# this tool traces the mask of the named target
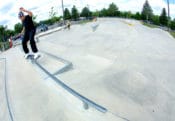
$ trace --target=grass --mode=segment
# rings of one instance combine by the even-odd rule
[[[83,20],[85,21],[80,21],[79,25],[80,24],[85,24],[92,21],[88,20]]]
[[[170,31],[172,32],[168,32],[175,38],[175,31]]]
[[[142,24],[148,27],[153,28],[160,28],[158,26],[151,24],[147,24],[149,23],[142,22]],[[175,31],[170,31],[169,33],[175,38]]]
[[[142,24],[148,27],[153,28],[160,28],[158,26],[151,24],[143,22]]]

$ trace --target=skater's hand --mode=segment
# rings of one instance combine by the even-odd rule
[[[20,7],[20,11],[26,12],[24,11],[26,10],[22,7]]]
[[[32,15],[32,12],[27,10],[22,7],[20,7],[20,11],[28,13],[28,15],[32,17],[33,13]]]

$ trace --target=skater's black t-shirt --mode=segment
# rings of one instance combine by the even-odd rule
[[[35,29],[34,22],[33,24],[32,16],[31,18],[28,14],[26,17],[25,15],[25,18],[23,22],[23,25],[25,29],[25,32],[27,32]]]

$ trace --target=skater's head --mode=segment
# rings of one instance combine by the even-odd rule
[[[23,21],[25,17],[23,12],[20,11],[18,14],[18,18],[22,21]]]

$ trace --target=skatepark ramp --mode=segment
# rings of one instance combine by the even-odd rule
[[[70,30],[66,30],[58,31],[46,36],[42,36],[37,44],[42,56],[37,61],[33,63],[29,60],[25,60],[23,56],[22,46],[17,46],[6,51],[0,54],[0,58],[5,58],[7,62],[3,59],[0,62],[0,121],[83,121],[174,121],[175,117],[175,93],[174,95],[175,87],[174,75],[175,69],[175,59],[174,55],[175,49],[175,43],[174,38],[164,31],[159,29],[154,29],[144,26],[138,21],[114,18],[100,18],[98,22],[99,26],[96,31],[92,31],[92,23],[72,26]]]

